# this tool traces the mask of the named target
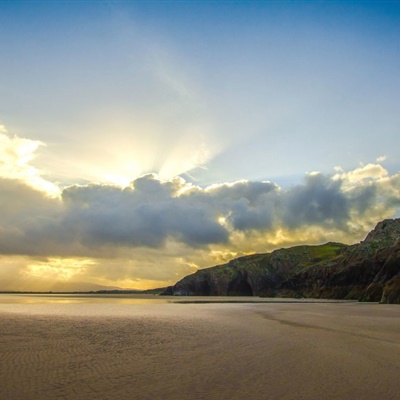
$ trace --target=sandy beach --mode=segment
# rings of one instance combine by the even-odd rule
[[[2,303],[0,307],[0,400],[104,399],[220,399],[316,400],[347,399],[379,400],[399,399],[400,387],[400,306],[352,303],[268,303],[234,304],[129,304],[95,303],[12,304]]]

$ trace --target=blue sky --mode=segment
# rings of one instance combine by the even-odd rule
[[[34,255],[30,249],[16,246],[0,236],[0,251],[23,277],[36,276],[30,260],[33,256],[48,257],[35,269],[66,279],[73,277],[103,284],[150,286],[171,281],[191,270],[210,265],[235,255],[306,242],[319,243],[326,239],[357,241],[380,219],[398,215],[400,124],[400,2],[264,1],[252,2],[188,1],[78,1],[1,1],[0,6],[0,121],[4,161],[0,171],[6,189],[12,180],[15,196],[26,187],[52,197],[58,205],[39,202],[35,210],[48,210],[32,225],[12,219],[25,239],[32,229],[43,233],[43,253]],[[82,201],[82,195],[93,209],[81,231],[64,232],[71,245],[64,253],[55,242],[50,247],[42,221],[51,221],[52,232],[59,221],[72,218]],[[126,199],[113,192],[128,186],[145,188],[147,202],[155,203],[148,215],[148,225],[132,213],[126,227],[116,211]],[[159,210],[187,217],[176,222],[163,218]],[[162,204],[150,195],[158,185],[164,189],[158,195],[165,200]],[[130,201],[142,210],[138,188]],[[74,274],[60,264],[80,262]],[[137,240],[134,225],[139,224],[146,240]],[[211,228],[196,236],[193,229],[200,224]],[[101,231],[115,221],[113,237]],[[126,264],[129,258],[132,265],[123,271],[114,265]],[[337,213],[337,203],[345,208],[346,214]],[[99,198],[92,195],[95,184]],[[5,235],[11,227],[1,226]],[[294,222],[293,210],[300,210]],[[159,258],[167,260],[161,269]],[[81,184],[79,192],[71,189]]]

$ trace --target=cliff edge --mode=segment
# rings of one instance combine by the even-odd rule
[[[303,297],[339,299],[347,299],[388,303],[400,303],[400,219],[380,221],[361,243],[350,246],[334,242],[313,246],[299,246],[276,250],[270,253],[249,255],[232,260],[225,264],[203,269],[183,278],[173,286],[166,289],[162,294],[169,295],[230,296]]]

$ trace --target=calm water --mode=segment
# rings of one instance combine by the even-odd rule
[[[167,297],[150,295],[114,294],[105,295],[104,294],[0,294],[0,304],[96,304],[100,303],[117,304],[164,304],[172,301]]]
[[[344,302],[336,300],[308,299],[272,298],[263,298],[252,296],[235,297],[221,296],[164,296],[152,295],[130,294],[0,294],[0,305],[13,304],[27,305],[32,304],[109,304],[151,305],[175,303],[271,303],[299,303],[310,302],[314,303],[327,302]]]
[[[119,316],[146,315],[146,316],[167,314],[173,309],[179,308],[181,313],[187,308],[184,303],[198,303],[207,309],[207,304],[200,304],[204,303],[225,303],[244,303],[267,302],[267,299],[262,299],[255,297],[197,297],[144,295],[122,294],[0,294],[0,312],[36,315],[104,316]],[[213,308],[218,307],[218,304],[208,304],[209,307]]]

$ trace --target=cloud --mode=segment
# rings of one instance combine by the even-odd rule
[[[107,185],[98,185],[76,186],[68,188],[63,191],[62,198],[66,207],[65,219],[66,225],[72,228],[80,238],[81,242],[89,246],[99,246],[106,245],[162,247],[169,236],[194,247],[213,243],[225,243],[228,239],[228,232],[216,221],[214,212],[212,208],[207,208],[205,204],[191,204],[182,196],[176,196],[177,191],[185,184],[183,180],[162,182],[153,175],[147,175],[135,180],[130,187],[123,189]]]
[[[55,243],[57,247],[61,247],[63,238],[59,236],[56,238],[52,237],[54,232],[60,232],[60,221],[62,209],[62,205],[58,199],[49,197],[46,192],[34,188],[26,183],[16,179],[8,179],[0,178],[0,254],[46,254],[53,251],[48,244]]]
[[[211,202],[217,205],[220,214],[231,226],[234,230],[266,229],[272,227],[277,207],[276,201],[279,195],[279,187],[271,182],[257,182],[240,181],[229,184],[214,185],[205,190],[213,201]]]
[[[282,212],[282,223],[285,227],[292,228],[310,225],[335,226],[344,228],[349,218],[349,211],[352,206],[342,189],[342,181],[338,180],[333,180],[329,177],[318,173],[307,175],[304,183],[296,186],[286,191],[282,198],[280,205]]]
[[[299,184],[283,189],[275,183],[266,181],[239,181],[214,185],[203,188],[187,182],[181,176],[164,181],[154,174],[148,174],[135,179],[125,188],[115,185],[95,183],[69,186],[59,190],[60,195],[51,197],[37,182],[45,182],[39,171],[30,164],[39,144],[21,141],[2,132],[3,152],[8,155],[3,161],[0,177],[0,256],[18,258],[20,267],[13,263],[1,268],[14,271],[14,281],[51,277],[55,279],[86,280],[98,284],[112,284],[125,287],[161,286],[166,282],[171,283],[197,268],[209,266],[246,253],[269,251],[275,248],[303,243],[320,243],[331,239],[350,243],[361,239],[379,220],[395,215],[400,206],[400,173],[390,175],[381,164],[367,164],[350,171],[337,169],[335,174],[310,173]]]
[[[117,254],[124,249],[143,247],[158,249],[164,248],[170,239],[191,248],[206,248],[210,246],[234,247],[237,235],[268,235],[280,229],[291,231],[302,229],[306,237],[309,229],[318,227],[328,230],[347,232],[357,226],[386,217],[395,211],[399,201],[400,175],[389,176],[378,166],[371,166],[361,173],[357,170],[342,174],[342,178],[315,173],[306,176],[303,183],[284,190],[270,182],[252,182],[242,181],[202,188],[191,185],[180,178],[164,181],[151,174],[136,179],[126,188],[101,184],[74,185],[63,189],[60,198],[50,198],[44,193],[17,180],[7,179],[0,180],[1,199],[0,250],[1,254],[24,254],[48,256],[80,256],[103,257],[107,254]],[[358,186],[349,176],[361,176]],[[370,177],[366,178],[366,171],[370,171]]]
[[[377,157],[376,162],[380,163],[384,162],[387,158],[387,157],[386,155],[382,155],[382,156]]]
[[[27,139],[9,135],[4,125],[0,125],[0,177],[16,180],[24,182],[33,187],[43,191],[54,197],[59,195],[59,188],[54,184],[42,178],[39,171],[30,164],[34,160],[36,151],[39,147],[45,145],[40,141]]]
[[[337,174],[332,178],[343,181],[345,185],[349,186],[353,185],[362,184],[367,181],[371,181],[379,179],[386,177],[388,173],[382,165],[378,164],[368,163],[370,164],[360,166],[354,170],[346,172],[339,170]]]

